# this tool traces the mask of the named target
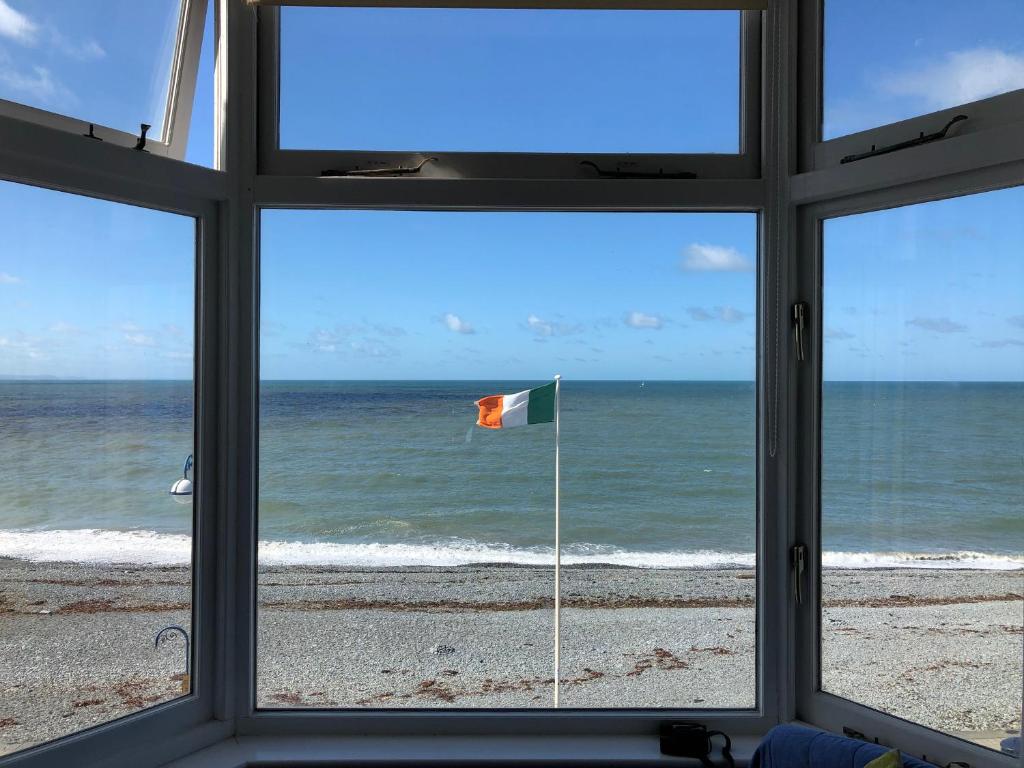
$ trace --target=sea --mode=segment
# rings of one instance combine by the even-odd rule
[[[263,565],[446,566],[480,563],[550,565],[554,552],[556,435],[554,423],[494,431],[476,427],[476,398],[545,384],[545,381],[263,381],[260,386],[258,497],[259,559]],[[822,540],[825,567],[1024,569],[1024,383],[827,382],[823,387]],[[754,382],[566,381],[561,384],[559,443],[562,562],[658,568],[752,567],[758,540],[755,393]],[[0,556],[42,561],[187,564],[191,549],[192,508],[168,494],[193,448],[193,388],[189,381],[12,381],[0,381]]]

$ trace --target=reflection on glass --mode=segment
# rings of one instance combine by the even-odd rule
[[[734,11],[692,11],[286,8],[281,13],[281,147],[319,149],[556,152],[739,152],[740,14]]]
[[[830,220],[825,223],[822,517],[822,689],[871,707],[999,750],[1020,729],[1024,574],[1024,269],[1024,191],[1020,188]]]
[[[193,331],[195,224],[194,219],[4,182],[0,186],[0,227],[6,239],[0,257],[0,716],[0,754],[21,750],[184,695],[191,689],[185,639],[191,632],[191,549],[193,523],[191,498],[169,494],[193,448]],[[156,645],[157,632],[173,624],[183,629]]]
[[[44,3],[27,0],[0,1],[0,98],[137,134],[141,122],[151,125],[150,137],[161,135],[181,4],[180,0],[147,0],[144,12],[134,0],[48,0]]]
[[[757,218],[748,214],[638,215],[268,211],[261,223],[261,349],[257,699],[259,707],[551,707],[553,703],[554,433],[550,422],[490,431],[476,426],[478,398],[544,385],[561,372],[562,563],[561,706],[745,708],[755,706],[755,576],[754,271]]]
[[[826,0],[823,55],[824,99],[823,136],[825,140],[1024,88],[1024,5],[1018,0],[984,0],[936,3],[929,0]]]

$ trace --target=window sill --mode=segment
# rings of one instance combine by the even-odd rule
[[[529,765],[644,766],[678,766],[682,768],[699,768],[701,761],[662,756],[659,751],[658,739],[648,736],[608,737],[555,737],[447,736],[425,737],[323,737],[247,736],[226,740],[169,764],[165,768],[289,768],[345,766],[486,765],[519,766]],[[733,739],[733,750],[737,765],[745,768],[759,741],[757,736],[741,736]]]

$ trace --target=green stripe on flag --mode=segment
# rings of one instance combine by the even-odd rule
[[[556,382],[530,390],[528,403],[527,424],[549,423],[554,421],[555,415],[555,392]]]

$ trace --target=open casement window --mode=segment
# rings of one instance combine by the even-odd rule
[[[983,173],[946,186],[931,184],[814,205],[803,211],[801,233],[809,266],[804,289],[809,297],[807,364],[802,366],[803,415],[816,442],[803,447],[809,471],[801,497],[810,514],[801,522],[800,535],[807,546],[801,588],[797,717],[833,731],[849,730],[943,764],[957,760],[974,765],[1017,765],[1022,705],[1024,530],[1020,517],[1024,405],[1024,186],[993,187]]]
[[[814,0],[801,4],[800,35],[801,74],[800,97],[801,168],[806,171],[889,162],[895,154],[880,151],[909,142],[949,142],[975,154],[977,167],[1010,150],[1024,157],[1024,5],[1014,0],[980,0],[972,3],[890,2],[883,0]]]
[[[0,28],[0,114],[127,147],[138,148],[143,125],[147,125],[144,151],[177,159],[185,157],[208,4],[207,0],[153,0],[141,11],[137,3],[123,0],[81,3],[70,0],[42,3],[11,0],[0,5],[4,20]],[[120,33],[130,27],[133,34]]]
[[[259,165],[262,174],[298,176],[408,176],[463,179],[482,178],[751,178],[760,176],[760,72],[762,0],[615,2],[301,2],[262,1],[259,5]]]
[[[17,177],[0,174],[0,215],[8,245],[0,277],[0,403],[4,472],[0,480],[0,542],[4,557],[0,619],[0,688],[0,754],[27,766],[103,762],[133,742],[151,748],[170,732],[185,732],[211,718],[215,673],[213,667],[213,485],[214,467],[210,324],[213,283],[208,277],[217,242],[215,204],[183,194],[127,197],[125,187],[80,172],[75,193],[63,190],[52,175],[27,173],[27,163]]]

